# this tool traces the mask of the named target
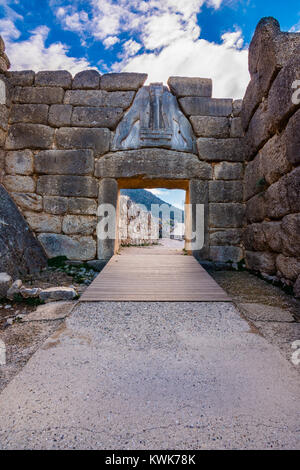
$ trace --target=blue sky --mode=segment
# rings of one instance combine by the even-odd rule
[[[69,69],[74,75],[77,71],[87,68],[96,68],[103,73],[110,71],[136,71],[149,73],[149,81],[166,81],[169,75],[180,75],[210,77],[214,80],[213,94],[217,97],[242,97],[249,79],[247,68],[247,49],[257,23],[262,16],[274,16],[280,21],[282,30],[300,31],[300,0],[281,1],[277,0],[96,0],[0,0],[0,31],[6,41],[8,54],[14,70],[32,68],[36,70],[49,69]]]
[[[165,81],[172,75],[209,77],[213,79],[213,97],[223,97],[242,98],[249,80],[247,63],[248,59],[248,46],[258,21],[264,16],[274,16],[280,21],[282,31],[300,31],[300,0],[118,0],[0,0],[0,33],[5,40],[7,53],[12,65],[11,70],[31,69],[36,70],[68,69],[73,75],[86,68],[97,68],[101,73],[125,71],[147,72],[149,76],[148,81]],[[180,191],[164,191],[164,199],[179,206],[183,198]]]

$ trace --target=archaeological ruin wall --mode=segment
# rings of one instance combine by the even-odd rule
[[[100,202],[109,202],[117,207],[119,188],[141,188],[160,187],[186,189],[189,203],[205,204],[205,246],[196,256],[206,260],[236,264],[245,258],[248,269],[279,278],[299,290],[300,279],[299,212],[299,104],[293,103],[294,83],[299,78],[299,33],[282,33],[276,20],[268,18],[259,23],[249,49],[249,67],[251,78],[244,100],[218,99],[212,97],[211,79],[170,77],[167,87],[160,84],[145,85],[146,74],[126,73],[101,75],[95,70],[82,71],[73,78],[68,71],[8,71],[9,63],[4,51],[4,43],[0,42],[0,160],[1,182],[12,198],[49,257],[64,255],[73,260],[109,259],[114,249],[113,243],[98,245],[96,233],[97,207]]]

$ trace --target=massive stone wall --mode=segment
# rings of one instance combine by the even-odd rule
[[[4,51],[4,44],[0,40],[0,176],[3,184],[12,197],[49,256],[64,255],[71,259],[89,260],[102,256],[96,236],[98,194],[103,196],[103,188],[111,187],[116,198],[118,187],[164,187],[190,189],[190,201],[205,203],[206,244],[201,256],[209,260],[236,263],[245,258],[248,268],[278,278],[295,287],[295,291],[299,296],[299,231],[299,137],[300,105],[293,101],[295,81],[300,79],[299,33],[282,33],[276,20],[268,18],[259,23],[249,49],[249,66],[251,80],[243,100],[220,99],[212,98],[212,81],[204,78],[171,77],[168,81],[169,91],[164,97],[161,85],[141,90],[146,79],[146,74],[100,74],[94,70],[87,70],[72,77],[67,71],[43,72],[22,71],[8,72],[9,63]],[[172,128],[150,131],[141,124],[142,132],[135,127],[136,118],[142,121],[137,96],[147,104],[152,99],[153,89],[157,100],[162,100],[162,113],[167,121],[168,101],[173,107]],[[187,131],[192,144],[178,143],[181,126]],[[131,116],[131,133],[127,133],[125,116]],[[172,145],[167,142],[169,132],[177,136]],[[120,143],[116,137],[118,125],[122,127]],[[154,143],[156,133],[163,143],[160,147]],[[131,138],[129,147],[121,138]],[[140,139],[135,140],[135,132],[139,132]]]
[[[294,287],[295,294],[300,295],[300,123],[300,93],[296,91],[300,84],[300,64],[300,34],[286,33],[281,32],[278,22],[272,18],[266,18],[259,23],[249,49],[249,66],[251,79],[244,98],[241,116],[246,138],[248,151],[244,182],[244,195],[246,203],[246,215],[247,225],[244,235],[244,244],[246,251],[246,260],[248,268],[279,279],[286,284]]]

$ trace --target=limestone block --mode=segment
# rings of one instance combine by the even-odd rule
[[[167,83],[171,91],[177,98],[186,96],[209,97],[209,99],[212,95],[212,79],[193,77],[179,77],[175,76],[169,78]]]
[[[264,193],[258,193],[260,194],[254,196],[250,199],[247,201],[246,208],[246,219],[250,222],[259,222],[263,220],[265,218],[267,210],[266,204],[265,195]]]
[[[292,166],[286,157],[286,140],[285,136],[276,135],[270,139],[260,151],[261,176],[264,177],[267,183],[271,184],[275,182],[282,176],[288,173],[292,168]]]
[[[43,289],[39,294],[39,296],[40,300],[46,303],[50,302],[63,301],[70,301],[76,298],[77,297],[77,293],[75,289],[70,287],[50,287],[52,288]]]
[[[72,80],[72,76],[69,71],[63,70],[56,71],[42,71],[38,72],[35,76],[35,86],[49,86],[67,88],[71,87]]]
[[[23,150],[21,151],[12,151],[6,153],[6,166],[5,164],[6,173],[14,175],[14,174],[25,175],[31,175],[33,172],[33,153],[29,150]]]
[[[288,189],[286,186],[284,177],[269,187],[265,194],[266,210],[268,217],[273,219],[277,219],[281,218],[290,213],[290,206],[288,194]]]
[[[238,203],[210,203],[209,206],[209,219],[210,227],[223,228],[231,227],[233,228],[237,227],[238,228],[243,226],[245,211],[245,205]]]
[[[57,196],[67,196],[90,197],[96,197],[98,192],[97,183],[96,179],[91,177],[86,176],[56,175],[43,175],[38,178],[37,187],[37,193],[42,195]]]
[[[3,147],[5,143],[6,136],[6,132],[1,129],[0,130],[0,147]]]
[[[296,282],[295,282],[293,290],[294,294],[296,298],[300,298],[300,275],[299,275]]]
[[[225,117],[201,116],[191,116],[190,118],[196,137],[208,137],[221,138],[225,138],[229,137],[229,129],[230,131],[229,123],[229,119]]]
[[[234,100],[233,103],[233,116],[235,117],[239,117],[241,112],[243,101],[244,100],[240,99],[238,100]]]
[[[273,83],[268,96],[268,113],[269,127],[270,131],[274,133],[280,129],[285,122],[285,121],[300,105],[294,104],[292,98],[295,90],[292,86],[295,80],[300,80],[300,57],[299,51],[279,73]]]
[[[96,252],[96,244],[95,240],[91,237],[80,237],[76,238],[65,235],[59,234],[43,233],[38,236],[38,239],[44,248],[47,254],[50,258],[58,256],[65,256],[71,260],[90,260],[95,258]]]
[[[118,183],[115,179],[111,178],[103,178],[99,183],[98,205],[105,204],[111,204],[116,210],[118,198]],[[99,232],[99,228],[101,228],[101,223],[104,217],[98,213],[97,240],[97,255],[98,259],[105,260],[109,259],[114,253],[115,241],[114,237],[110,236],[104,238],[103,233]],[[116,233],[116,217],[114,217],[114,214],[109,214],[113,217],[110,220],[110,231],[114,236]]]
[[[282,247],[283,245],[282,251],[284,255],[288,256],[297,257],[299,258],[300,248],[300,239],[299,235],[300,231],[300,213],[295,214],[290,214],[286,216],[282,219],[281,225],[282,235]]]
[[[237,180],[242,178],[243,174],[243,167],[242,163],[221,162],[214,165],[214,175],[216,179],[221,180]]]
[[[77,215],[65,215],[63,219],[62,229],[63,233],[68,234],[80,234],[91,235],[96,230],[97,218],[93,216]]]
[[[53,215],[42,213],[37,213],[33,212],[25,211],[24,215],[25,215],[27,221],[32,230],[36,232],[50,232],[59,233],[61,232],[62,222],[61,217]]]
[[[4,52],[2,52],[0,56],[0,71],[3,72],[7,72],[10,67],[10,62],[6,53]]]
[[[271,222],[264,222],[262,223],[262,227],[265,237],[265,239],[270,249],[275,252],[281,252],[282,250],[283,237],[282,224],[281,222],[274,222],[269,221]]]
[[[279,276],[288,279],[295,281],[296,281],[298,277],[300,274],[300,261],[295,258],[290,257],[286,257],[281,254],[279,254],[276,259],[276,265],[278,273]]]
[[[48,112],[49,106],[45,104],[13,104],[11,110],[9,121],[11,124],[15,123],[19,123],[21,122],[35,124],[35,123],[42,124],[47,124],[48,116]]]
[[[76,126],[93,127],[102,127],[111,129],[115,129],[117,125],[121,119],[123,115],[123,108],[107,107],[76,107],[73,112],[72,117],[72,125]]]
[[[25,70],[21,71],[11,71],[7,72],[7,76],[9,80],[9,83],[14,86],[21,86],[21,87],[34,85],[33,84],[35,76],[35,72],[31,70]]]
[[[23,193],[24,192],[28,192],[30,193],[35,191],[36,184],[33,178],[29,176],[11,175],[6,175],[4,178],[4,185],[9,192],[19,192]]]
[[[252,161],[248,163],[245,169],[244,182],[244,195],[246,200],[252,197],[252,196],[265,190],[267,185],[265,180],[262,168],[261,159],[261,154],[258,154]]]
[[[172,151],[164,149],[154,149],[146,149],[126,151],[122,151],[108,154],[99,159],[95,167],[95,176],[106,178],[126,178],[143,175],[142,178],[193,179],[210,179],[212,176],[212,166],[205,162],[200,162],[195,155],[182,152]]]
[[[14,95],[13,100],[17,103],[40,103],[51,104],[62,103],[64,95],[64,89],[61,87],[48,87],[16,87],[14,91]]]
[[[270,121],[268,109],[268,102],[264,100],[257,109],[254,114],[250,122],[249,127],[247,133],[247,140],[250,144],[248,150],[248,159],[250,159],[257,151],[271,136],[270,125]]]
[[[89,148],[94,150],[96,155],[102,155],[109,151],[110,139],[110,133],[109,129],[101,128],[86,129],[80,128],[66,128],[57,129],[56,140],[58,147],[67,149],[78,148]]]
[[[194,97],[185,97],[178,100],[182,108],[184,113],[189,116],[193,115],[194,116],[198,115],[203,116],[220,116],[229,117],[232,112],[232,99],[218,99],[214,98]]]
[[[56,196],[44,196],[43,199],[43,207],[45,212],[52,214],[58,215],[62,215],[66,213],[68,209],[68,198]]]
[[[210,233],[210,244],[213,246],[239,245],[240,244],[242,236],[242,229],[229,229],[227,230],[221,230]]]
[[[101,76],[100,88],[104,90],[111,91],[119,91],[117,90],[124,91],[131,90],[136,91],[143,85],[147,78],[147,74],[137,73],[110,73]]]
[[[73,174],[78,175],[85,175],[93,173],[94,165],[94,160],[93,151],[89,149],[83,150],[49,150],[40,152],[34,156],[34,160],[35,170],[37,173],[63,175]]]
[[[55,104],[50,106],[49,112],[48,121],[50,125],[55,127],[70,126],[71,122],[72,109],[73,109],[71,105]]]
[[[253,223],[255,224],[248,225],[245,229],[243,235],[243,241],[245,249],[251,251],[268,251],[269,246],[267,242],[263,224],[259,223]]]
[[[76,74],[73,80],[72,88],[75,89],[99,89],[100,81],[100,75],[98,71],[94,70],[90,69],[92,70],[87,70],[80,72]]]
[[[7,95],[6,84],[4,80],[2,79],[0,79],[0,104],[2,105],[6,105],[8,100],[7,99]]]
[[[65,95],[64,102],[66,104],[70,104],[74,106],[101,107],[109,106],[110,107],[117,107],[125,109],[129,107],[133,100],[134,96],[134,92],[130,91],[126,92],[108,92],[104,90],[67,90]]]
[[[242,127],[241,118],[237,117],[238,118],[233,118],[231,119],[230,132],[230,137],[233,138],[240,138],[244,136],[244,131]]]
[[[8,118],[9,114],[7,106],[4,104],[0,104],[0,128],[4,131],[6,131],[8,126]]]
[[[29,148],[34,149],[45,149],[51,147],[53,140],[54,132],[53,128],[40,124],[17,123],[10,126],[7,137],[6,142],[6,149],[13,150]]]
[[[243,186],[241,181],[209,181],[209,202],[243,202]]]
[[[32,193],[15,193],[11,192],[10,194],[14,201],[20,209],[25,210],[40,212],[42,209],[43,205],[42,196]]]
[[[285,131],[286,147],[286,158],[292,165],[296,165],[300,163],[300,110],[298,110],[290,119],[287,126]]]
[[[199,156],[200,160],[217,161],[223,160],[232,161],[245,161],[246,150],[245,145],[243,139],[224,139],[202,138],[197,138],[197,144]]]
[[[291,209],[291,212],[300,212],[300,168],[299,166],[289,173],[289,174],[282,178],[287,189],[289,205]]]
[[[75,198],[73,197],[68,200],[68,212],[72,214],[73,214],[96,215],[97,209],[97,204],[95,200],[86,198]]]
[[[212,261],[225,263],[228,262],[236,263],[242,260],[243,258],[243,251],[240,247],[230,246],[210,246],[210,258]]]
[[[246,264],[248,269],[271,275],[276,274],[276,254],[267,252],[260,252],[246,251]]]

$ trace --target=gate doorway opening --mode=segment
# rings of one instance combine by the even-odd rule
[[[189,185],[187,181],[176,181],[175,186],[173,181],[157,181],[153,180],[149,181],[135,181],[131,180],[118,180],[118,187],[117,220],[116,229],[117,233],[115,243],[114,253],[117,253],[122,246],[131,247],[141,246],[157,247],[160,251],[163,249],[181,251],[186,249],[186,232],[188,216],[186,213],[186,206],[189,202]]]
[[[153,247],[155,246],[164,247],[169,250],[173,248],[183,250],[185,246],[185,223],[184,216],[186,197],[186,191],[181,189],[150,188],[148,189],[134,189],[120,189],[119,202],[119,215],[118,238],[120,247]]]

